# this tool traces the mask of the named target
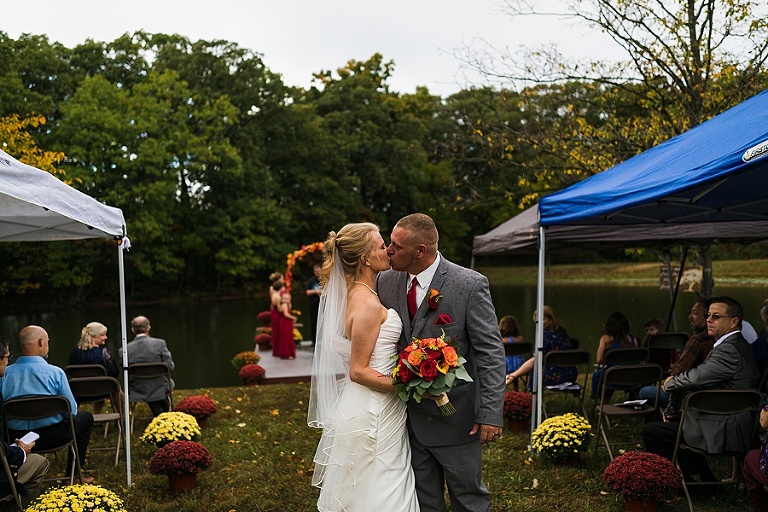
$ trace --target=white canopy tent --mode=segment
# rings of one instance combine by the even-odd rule
[[[118,253],[121,320],[121,335],[123,350],[123,368],[127,367],[127,352],[125,348],[127,341],[123,249],[129,248],[125,220],[121,210],[101,203],[87,195],[67,185],[49,173],[20,162],[0,149],[0,242],[21,242],[75,240],[93,238],[111,238],[117,240]],[[128,412],[129,408],[127,373],[123,373],[123,385],[125,392],[124,410],[125,432],[129,432]],[[125,446],[127,473],[127,485],[131,485],[130,435],[125,435]]]

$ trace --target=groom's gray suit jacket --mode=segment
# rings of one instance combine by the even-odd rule
[[[420,404],[408,401],[408,420],[414,434],[424,446],[443,446],[473,441],[479,437],[468,435],[474,423],[502,426],[505,379],[505,357],[487,279],[482,274],[449,262],[441,254],[440,263],[429,287],[444,295],[434,310],[429,309],[425,299],[419,306],[415,316],[410,323],[407,305],[408,272],[387,270],[378,276],[377,289],[382,303],[385,307],[395,309],[404,322],[400,342],[402,348],[414,337],[440,337],[442,328],[447,336],[455,338],[459,344],[458,351],[468,362],[464,365],[474,382],[461,382],[451,390],[448,397],[458,412],[450,416],[442,416],[433,400],[424,400]],[[453,322],[443,325],[434,325],[440,314],[448,314]]]

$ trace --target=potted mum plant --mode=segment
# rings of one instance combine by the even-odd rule
[[[155,452],[148,462],[148,468],[151,473],[167,475],[169,479],[169,487],[172,492],[180,492],[195,487],[197,482],[197,474],[211,466],[212,462],[211,454],[207,448],[201,444],[193,441],[179,440],[167,444]]]
[[[504,407],[504,416],[508,421],[509,428],[513,431],[524,431],[530,428],[530,421],[532,409],[532,395],[526,392],[512,391],[505,392]]]
[[[238,372],[244,365],[249,364],[256,364],[260,362],[261,356],[256,353],[252,351],[245,351],[237,354],[231,359],[231,363]]]
[[[239,376],[245,385],[257,385],[262,382],[266,374],[266,370],[258,364],[246,364],[239,370]]]
[[[624,500],[624,511],[656,511],[660,500],[672,497],[680,486],[682,476],[680,472],[671,461],[661,456],[649,452],[629,451],[617,457],[608,465],[603,474],[604,483],[612,489],[619,492]]]
[[[126,512],[125,503],[115,493],[97,485],[89,484],[79,484],[60,487],[54,487],[37,497],[25,511],[30,512],[50,512],[66,510],[76,510],[84,512]]]
[[[177,440],[192,440],[202,433],[194,416],[182,412],[174,411],[160,414],[151,421],[140,438],[142,442],[160,447]]]
[[[183,399],[175,406],[175,411],[182,412],[194,416],[201,428],[207,427],[207,421],[210,415],[211,415],[217,411],[216,403],[209,397],[202,395],[198,395],[194,396],[190,396]]]
[[[263,332],[257,332],[254,338],[254,342],[260,351],[265,351],[271,349],[271,330],[268,326],[264,328],[258,328],[266,330]]]
[[[543,421],[533,432],[531,442],[531,447],[548,457],[560,462],[573,463],[580,462],[581,455],[586,449],[592,435],[590,423],[580,415],[572,413],[551,417]]]

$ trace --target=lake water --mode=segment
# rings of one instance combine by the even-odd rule
[[[166,340],[176,365],[173,375],[177,388],[184,389],[240,385],[239,379],[229,360],[238,352],[254,349],[253,338],[257,324],[256,315],[269,307],[266,294],[260,297],[226,301],[191,301],[179,303],[128,307],[127,318],[145,314],[151,319],[153,335]],[[633,334],[643,338],[642,325],[650,318],[657,317],[666,322],[670,301],[669,293],[652,286],[616,286],[601,284],[569,285],[545,285],[545,303],[551,305],[572,336],[580,339],[581,347],[594,353],[604,320],[614,311],[623,311],[630,320]],[[26,324],[36,324],[45,327],[51,337],[49,362],[61,366],[67,365],[69,353],[76,344],[82,327],[90,321],[99,321],[109,327],[108,347],[116,357],[120,339],[120,313],[118,308],[98,308],[84,307],[76,310],[64,310],[0,317],[0,336],[11,342],[11,353],[18,354],[17,333]],[[536,306],[536,285],[491,286],[492,295],[498,317],[509,313],[518,319],[525,339],[533,342],[534,335],[533,312]],[[759,330],[761,325],[759,310],[768,293],[764,287],[718,287],[715,294],[734,296],[745,307],[745,317]],[[681,292],[677,302],[677,330],[689,331],[687,316],[695,299],[693,294]],[[294,295],[294,308],[304,312],[299,321],[307,322],[306,297],[299,290]],[[300,330],[306,336],[309,331],[306,327]]]

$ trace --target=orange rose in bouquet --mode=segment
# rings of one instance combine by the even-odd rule
[[[458,343],[451,339],[446,339],[444,331],[439,338],[414,338],[408,346],[396,356],[398,361],[392,373],[393,383],[398,397],[405,402],[412,399],[419,403],[426,394],[439,398],[436,402],[441,413],[445,416],[455,414],[456,410],[449,400],[447,394],[459,381],[471,382],[472,380],[464,366],[466,359],[457,353]]]

